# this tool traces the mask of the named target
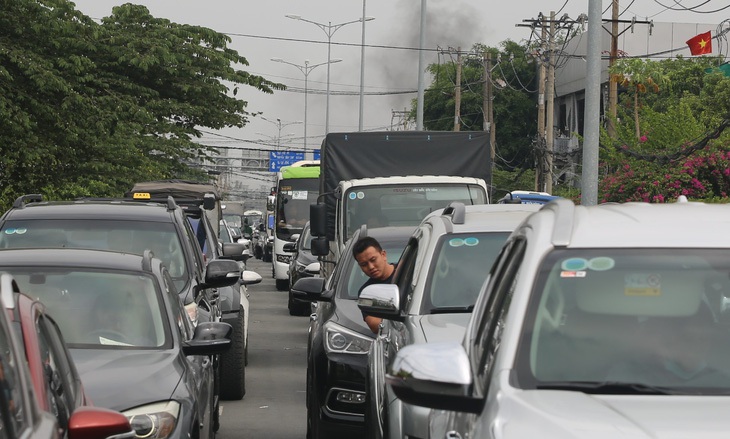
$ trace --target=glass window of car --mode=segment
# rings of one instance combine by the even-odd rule
[[[730,320],[727,305],[730,301],[730,257],[725,250],[691,249],[580,249],[556,250],[545,259],[536,279],[524,325],[516,367],[522,384],[528,387],[544,386],[557,382],[618,382],[665,388],[677,393],[698,394],[727,394],[730,390],[730,346],[727,342]]]
[[[504,244],[509,233],[505,232],[480,232],[476,233],[451,234],[442,236],[435,246],[422,306],[422,313],[445,312],[462,309],[466,311],[471,311],[488,272],[484,267],[491,267],[500,250]]]
[[[369,278],[365,275],[360,267],[355,261],[350,249],[348,265],[342,276],[341,285],[346,285],[346,289],[341,289],[340,293],[340,297],[353,300],[357,299],[359,291],[362,286]],[[398,262],[403,250],[403,244],[384,241],[380,243],[386,253],[388,263],[394,264]]]
[[[192,339],[194,328],[188,314],[185,310],[177,291],[176,291],[174,283],[167,270],[163,270],[163,282],[164,292],[167,296],[175,324],[182,341],[184,341]]]
[[[156,348],[169,345],[166,318],[155,281],[152,276],[135,273],[79,269],[62,269],[50,267],[6,267],[6,271],[12,273],[21,289],[38,298],[45,304],[49,314],[54,316],[66,342],[70,347],[119,348]]]
[[[68,420],[75,406],[75,390],[74,379],[69,364],[66,360],[67,353],[57,332],[57,328],[41,314],[36,322],[41,358],[44,369],[44,377],[49,406],[53,415],[58,419],[60,427],[65,430],[68,425]]]
[[[31,418],[31,414],[25,413],[27,408],[24,403],[24,399],[26,396],[22,394],[20,370],[18,369],[21,365],[16,357],[9,334],[6,330],[4,325],[0,325],[0,399],[2,399],[2,404],[0,404],[0,414],[5,437],[10,438],[22,437],[22,432],[29,427],[27,420]]]
[[[0,232],[0,248],[59,248],[63,247],[110,250],[142,255],[146,249],[152,250],[157,258],[161,258],[179,283],[184,284],[187,274],[183,251],[174,223],[162,222],[107,220],[73,220],[35,219],[29,220],[7,221]]]

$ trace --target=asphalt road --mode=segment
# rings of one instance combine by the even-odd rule
[[[216,439],[303,439],[306,435],[306,354],[309,317],[289,316],[287,305],[287,292],[277,291],[271,273],[271,264],[252,258],[247,263],[247,269],[258,272],[264,279],[260,284],[249,286],[250,315],[248,357],[249,363],[246,369],[246,394],[241,401],[222,401],[221,427]]]

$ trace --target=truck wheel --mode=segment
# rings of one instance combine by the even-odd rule
[[[277,290],[281,291],[288,290],[289,288],[289,280],[287,279],[276,279],[276,286]]]
[[[221,372],[220,395],[222,399],[229,400],[241,400],[245,394],[245,354],[244,325],[244,310],[240,305],[237,320],[232,324],[233,328],[231,336],[231,347],[227,352],[221,355]]]
[[[264,249],[263,256],[262,260],[265,262],[272,262],[272,254],[270,250],[268,247]]]

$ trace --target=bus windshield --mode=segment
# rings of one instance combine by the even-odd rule
[[[309,221],[309,205],[316,203],[318,195],[319,180],[314,178],[303,178],[301,179],[286,179],[280,181],[277,193],[276,214],[276,233],[278,238],[290,241],[292,235],[301,233],[306,222]]]

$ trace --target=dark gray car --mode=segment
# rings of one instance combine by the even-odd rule
[[[307,221],[302,232],[294,243],[288,243],[284,244],[284,250],[292,252],[292,256],[288,271],[289,277],[289,281],[288,308],[290,315],[311,315],[311,303],[308,301],[302,301],[293,297],[291,287],[300,279],[306,277],[312,277],[319,274],[319,268],[318,258],[311,253],[311,245],[312,237],[310,231],[310,223]]]

